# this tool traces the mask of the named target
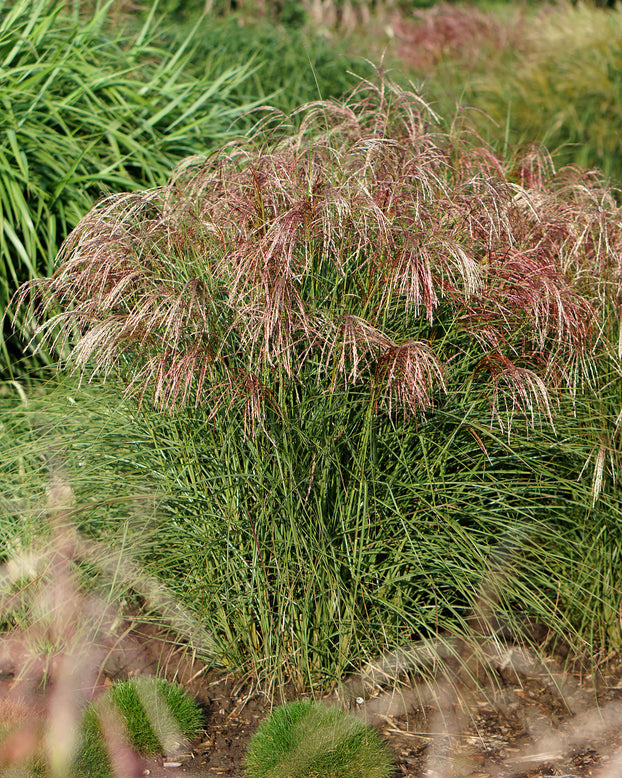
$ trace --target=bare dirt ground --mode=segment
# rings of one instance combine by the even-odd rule
[[[603,778],[622,778],[622,662],[615,654],[605,658],[587,674],[561,672],[552,660],[539,660],[532,653],[508,648],[492,658],[489,672],[474,680],[478,667],[458,668],[433,684],[405,684],[399,688],[364,687],[358,679],[351,679],[326,701],[345,706],[381,730],[396,759],[395,777],[456,778],[581,778],[594,775]],[[180,683],[199,700],[206,717],[202,739],[177,754],[148,761],[142,768],[142,774],[158,778],[241,777],[247,743],[270,708],[269,701],[250,686],[208,669],[168,638],[164,630],[153,625],[130,625],[123,631],[123,639],[113,641],[100,670],[99,683],[105,685],[115,680],[139,674],[157,674]],[[16,683],[11,674],[0,675],[0,706]]]
[[[425,776],[429,778],[477,778],[521,776],[537,778],[576,778],[593,775],[608,778],[622,775],[622,664],[617,656],[608,656],[588,674],[561,673],[553,661],[540,661],[527,652],[511,650],[495,658],[493,674],[474,683],[458,671],[434,688],[410,685],[388,691],[378,687],[363,699],[354,682],[326,701],[345,705],[382,731],[396,759],[396,776]],[[250,687],[203,668],[180,649],[168,643],[156,629],[143,627],[135,630],[107,661],[106,675],[110,678],[143,672],[159,672],[182,683],[199,700],[206,714],[204,738],[176,760],[153,760],[144,768],[155,778],[183,776],[242,776],[244,752],[250,738],[270,708],[268,700]]]

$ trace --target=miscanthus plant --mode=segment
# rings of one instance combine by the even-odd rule
[[[457,123],[447,136],[436,129],[436,117],[419,96],[386,80],[362,84],[343,102],[315,103],[275,125],[269,140],[236,143],[181,165],[167,186],[105,199],[82,220],[65,245],[53,275],[22,288],[19,301],[36,313],[38,342],[69,350],[68,364],[95,384],[100,376],[126,389],[126,410],[136,431],[133,459],[168,498],[144,563],[167,581],[200,617],[219,646],[220,660],[270,681],[292,679],[302,686],[329,683],[364,658],[438,632],[473,633],[473,611],[485,609],[487,630],[516,635],[534,617],[558,635],[614,640],[619,583],[609,544],[593,540],[616,531],[619,499],[608,472],[615,473],[617,383],[610,380],[621,236],[617,206],[601,182],[574,169],[554,173],[545,155],[533,152],[505,166]],[[589,392],[603,385],[597,404]]]
[[[233,135],[232,122],[249,108],[239,99],[233,100],[231,94],[249,74],[244,66],[214,69],[211,58],[203,56],[202,67],[188,71],[196,41],[191,31],[168,50],[161,45],[153,3],[141,26],[113,27],[115,7],[112,2],[103,3],[85,20],[68,12],[69,5],[51,0],[0,0],[0,100],[3,108],[0,120],[0,309],[4,312],[15,289],[24,281],[50,272],[62,241],[97,199],[108,193],[138,189],[164,182],[175,163],[207,144],[218,145]],[[0,367],[5,375],[24,346],[17,337],[6,346],[7,326],[0,341]],[[16,320],[17,331],[24,323]]]

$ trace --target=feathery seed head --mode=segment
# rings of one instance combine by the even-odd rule
[[[279,382],[328,381],[328,388],[362,384],[383,401],[375,407],[417,414],[431,407],[434,393],[452,391],[446,364],[468,349],[472,365],[496,365],[490,373],[494,415],[501,418],[501,403],[510,415],[518,408],[552,419],[545,381],[557,376],[576,381],[577,371],[566,368],[585,359],[597,336],[596,319],[609,310],[612,290],[622,276],[622,230],[616,205],[599,180],[568,171],[554,172],[546,155],[530,148],[506,176],[503,162],[461,129],[444,136],[436,128],[436,117],[416,91],[405,91],[386,78],[375,84],[363,81],[344,102],[317,102],[299,110],[284,137],[283,130],[226,146],[219,154],[182,163],[166,187],[107,198],[86,215],[63,247],[55,274],[20,289],[18,304],[30,304],[39,324],[36,336],[70,348],[70,361],[79,371],[129,370],[130,391],[168,408],[180,403],[215,403],[217,408],[242,402],[248,429],[262,422],[267,394],[274,408]]]

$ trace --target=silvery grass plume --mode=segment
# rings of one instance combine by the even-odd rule
[[[61,250],[54,275],[22,286],[16,304],[30,306],[38,324],[34,342],[70,347],[69,361],[77,371],[106,375],[117,370],[133,394],[166,408],[188,403],[216,409],[234,405],[243,409],[248,431],[263,423],[267,407],[279,413],[279,388],[284,381],[319,386],[322,392],[349,385],[367,393],[375,411],[416,418],[461,384],[488,397],[493,417],[509,428],[514,414],[553,421],[551,389],[577,386],[613,307],[610,286],[619,283],[622,236],[618,207],[598,177],[570,168],[555,174],[546,153],[532,150],[506,165],[456,121],[448,133],[439,132],[438,118],[416,91],[403,89],[385,77],[374,83],[363,82],[342,102],[316,102],[264,128],[255,137],[228,145],[207,158],[190,158],[180,165],[166,187],[108,197],[83,218]],[[469,374],[453,366],[468,356]]]

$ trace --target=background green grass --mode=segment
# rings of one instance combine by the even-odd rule
[[[416,20],[408,13],[394,22],[394,41],[388,42],[388,56],[392,64],[414,77],[425,81],[427,95],[436,101],[441,115],[450,120],[457,105],[465,106],[477,131],[498,150],[512,152],[522,146],[538,143],[548,147],[557,165],[572,163],[602,170],[617,188],[622,182],[622,168],[620,146],[622,119],[622,94],[619,77],[622,52],[622,9],[619,4],[609,9],[606,3],[582,2],[562,2],[526,4],[493,3],[488,6],[464,4],[437,4],[430,15]],[[377,43],[376,52],[384,45]]]

